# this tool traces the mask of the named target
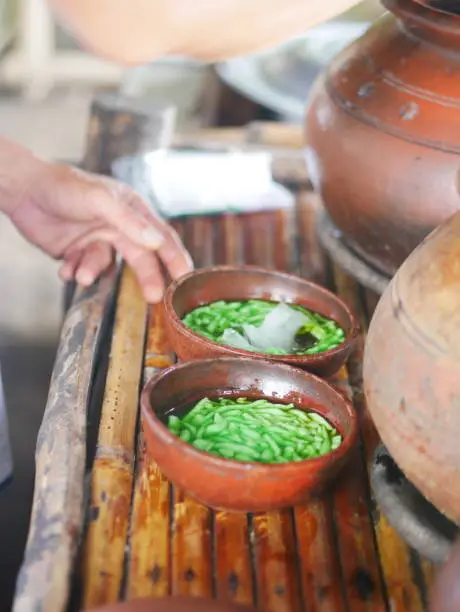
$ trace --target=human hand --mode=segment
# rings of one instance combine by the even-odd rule
[[[28,178],[19,196],[7,212],[18,229],[26,238],[52,257],[63,261],[59,272],[62,279],[68,281],[75,279],[80,285],[88,286],[112,264],[114,249],[119,252],[136,274],[146,299],[150,304],[160,301],[165,287],[160,261],[174,280],[187,272],[193,267],[191,259],[174,230],[151,210],[141,197],[126,185],[111,179],[83,172],[67,166],[36,161],[37,167],[35,172],[27,174]]]

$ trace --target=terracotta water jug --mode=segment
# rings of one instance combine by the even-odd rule
[[[369,410],[381,437],[393,458],[408,478],[431,503],[454,522],[460,524],[460,211],[446,221],[417,247],[397,272],[378,304],[370,326],[364,358],[364,387]]]
[[[384,6],[390,10],[362,37],[341,53],[320,78],[313,91],[306,118],[307,159],[312,180],[321,195],[329,215],[342,232],[348,245],[369,263],[391,277],[403,261],[429,232],[460,208],[460,2],[447,0],[416,0],[383,0]]]

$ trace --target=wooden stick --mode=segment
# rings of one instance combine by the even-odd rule
[[[171,486],[161,472],[156,464],[145,451],[142,434],[139,439],[137,475],[133,503],[130,532],[130,553],[127,571],[127,599],[131,600],[143,597],[160,597],[167,596],[170,592],[171,553],[170,536],[170,514]]]
[[[112,295],[115,282],[114,270],[90,289],[77,292],[63,324],[59,348],[53,370],[47,404],[37,440],[35,490],[29,534],[24,560],[19,576],[13,610],[17,612],[65,612],[69,594],[70,580],[83,518],[83,488],[86,457],[86,414],[103,315]]]
[[[195,142],[199,142],[220,143],[228,145],[235,145],[254,144],[265,149],[270,148],[301,149],[304,144],[304,137],[302,127],[297,125],[283,123],[261,122],[253,122],[242,128],[230,127],[210,128],[206,128],[178,134],[174,137],[174,146],[183,146]]]
[[[274,146],[287,147],[295,149],[301,149],[305,143],[304,131],[302,125],[283,123],[257,121],[249,124],[247,128],[248,142],[252,142],[267,146]]]
[[[146,453],[142,433],[139,438],[138,449],[137,473],[134,490],[132,515],[130,525],[130,552],[127,568],[127,600],[150,596],[159,597],[168,595],[170,591],[171,558],[170,551],[170,516],[171,486],[161,472],[153,459]],[[172,364],[175,358],[165,331],[162,305],[151,308],[148,329],[144,364],[146,378],[150,378],[157,371]]]
[[[301,592],[298,574],[296,570],[298,560],[296,553],[295,535],[292,514],[290,510],[283,510],[254,515],[253,520],[253,532],[254,552],[257,570],[257,590],[260,609],[266,612],[302,612]]]
[[[331,494],[326,492],[325,499],[316,499],[303,506],[294,509],[295,524],[297,539],[297,547],[299,558],[299,570],[304,604],[308,612],[343,612],[347,610],[341,586],[341,580],[339,558],[335,541],[335,535],[333,525]]]
[[[212,520],[212,514],[211,510],[192,499],[176,488],[174,488],[174,512],[172,528],[172,540],[171,587],[173,595],[177,595],[209,598],[212,597],[213,584],[212,551],[212,536],[211,532]]]
[[[171,531],[171,591],[173,595],[211,597],[213,590],[212,546],[212,534],[213,514],[211,510],[192,499],[183,492],[174,487],[173,494],[173,505]],[[194,261],[197,267],[208,265],[214,261],[214,255],[213,226],[216,222],[210,217],[197,217],[185,219],[185,240],[187,246],[193,254]]]
[[[334,521],[345,595],[350,609],[354,612],[387,612],[387,602],[380,571],[378,552],[375,547],[368,499],[367,474],[362,455],[357,448],[350,458],[347,466],[340,476],[333,492]],[[346,368],[342,367],[336,376],[329,381],[351,402],[353,397]]]
[[[138,283],[131,270],[127,267],[123,273],[117,305],[116,317],[100,425],[97,451],[93,469],[90,522],[86,539],[84,555],[84,608],[90,608],[119,600],[130,511],[133,476],[135,430],[138,412],[139,387],[141,382],[147,307],[142,297]]]
[[[214,528],[215,569],[216,593],[218,599],[246,605],[252,605],[254,587],[253,583],[250,535],[247,516],[240,513],[234,513],[223,511],[215,512]]]

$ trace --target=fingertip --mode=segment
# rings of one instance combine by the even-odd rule
[[[194,270],[194,268],[187,267],[177,268],[169,268],[168,266],[168,271],[170,275],[172,280],[177,281]]]
[[[153,287],[148,287],[143,290],[145,300],[150,304],[154,305],[158,304],[162,301],[163,297],[163,291],[157,288]]]
[[[86,269],[82,268],[80,268],[77,272],[76,277],[76,281],[81,285],[85,287],[89,286],[93,283],[95,279],[94,274],[90,271]]]
[[[195,268],[193,260],[187,250],[174,248],[172,250],[170,247],[167,249],[160,249],[159,255],[166,267],[173,280],[177,280],[183,276],[193,271]]]

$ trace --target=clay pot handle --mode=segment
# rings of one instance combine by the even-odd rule
[[[441,569],[435,580],[430,599],[430,612],[458,612],[460,609],[460,537],[453,548],[450,556],[447,562]]]

